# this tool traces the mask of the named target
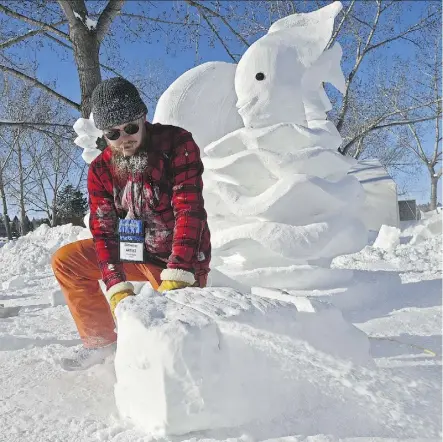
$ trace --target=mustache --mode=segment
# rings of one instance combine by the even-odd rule
[[[125,180],[130,176],[135,173],[140,173],[144,171],[148,166],[149,162],[149,153],[144,149],[142,149],[130,157],[125,157],[121,151],[113,151],[113,155],[111,161],[113,166],[114,172],[118,177],[120,179]]]

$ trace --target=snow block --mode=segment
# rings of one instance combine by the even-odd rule
[[[382,249],[387,250],[392,250],[400,244],[400,237],[401,231],[397,227],[393,227],[385,225],[382,225],[380,229],[379,233],[373,245],[373,247]]]
[[[18,315],[21,308],[20,306],[10,307],[6,307],[2,304],[0,304],[0,318],[4,319],[5,318],[13,317]]]
[[[2,289],[4,290],[8,290],[15,289],[13,290],[20,289],[26,287],[27,283],[26,279],[21,275],[16,275],[2,283]]]
[[[365,334],[344,320],[339,310],[326,303],[305,298],[300,303],[284,302],[241,293],[229,288],[193,289],[189,288],[170,292],[163,296],[152,290],[144,291],[138,296],[125,299],[116,310],[118,326],[118,344],[115,362],[117,382],[115,386],[116,403],[122,417],[130,420],[135,426],[156,436],[180,435],[195,431],[238,427],[253,422],[269,422],[275,419],[284,419],[289,413],[294,416],[325,405],[324,387],[307,381],[307,376],[312,376],[312,369],[330,371],[330,358],[339,358],[346,364],[372,365],[368,340]],[[289,346],[297,357],[288,357]],[[338,401],[334,396],[330,405]],[[325,358],[324,365],[317,362]]]
[[[50,303],[52,307],[61,306],[67,305],[66,300],[63,294],[60,289],[57,288],[52,290],[49,294],[49,303]]]

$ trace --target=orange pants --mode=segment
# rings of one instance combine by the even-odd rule
[[[86,239],[69,244],[57,250],[52,258],[52,267],[56,278],[59,283],[85,347],[91,348],[104,346],[116,341],[115,324],[107,301],[98,282],[101,278],[101,274],[96,257],[95,247],[92,239]],[[161,283],[160,274],[163,269],[155,264],[147,263],[124,263],[123,267],[128,281],[148,281],[155,290]],[[207,274],[196,276],[197,281],[196,286],[205,287]]]

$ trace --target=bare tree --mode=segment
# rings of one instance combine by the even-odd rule
[[[6,174],[6,169],[8,165],[13,150],[13,146],[5,146],[1,143],[2,135],[0,130],[0,196],[2,203],[3,220],[8,240],[12,240],[12,234],[9,221],[8,210],[8,205],[6,192],[4,183],[7,181],[5,174]]]
[[[33,168],[31,176],[31,184],[28,189],[27,197],[27,203],[32,211],[45,213],[52,226],[58,225],[57,215],[58,211],[58,195],[61,188],[68,183],[72,183],[75,189],[83,188],[87,165],[82,159],[78,150],[72,148],[72,136],[67,136],[63,127],[59,127],[55,130],[48,131],[41,128],[30,130],[27,139],[27,149],[33,161]],[[46,114],[51,115],[59,114],[64,111],[57,102],[47,101]]]
[[[79,156],[79,152],[70,148],[72,144],[72,133],[69,137],[63,134],[66,130],[63,125],[48,130],[45,126],[39,126],[39,122],[45,119],[68,118],[65,108],[59,102],[52,99],[45,93],[35,89],[21,80],[7,81],[8,86],[2,100],[2,111],[9,119],[19,121],[33,121],[33,125],[20,123],[9,126],[4,126],[0,133],[0,145],[5,150],[11,152],[2,171],[2,177],[8,180],[3,180],[4,204],[7,208],[6,197],[8,197],[10,207],[16,207],[20,215],[21,231],[22,235],[27,233],[27,210],[44,211],[55,226],[56,218],[52,216],[56,211],[58,189],[68,180],[78,179],[77,186],[80,186],[86,166]]]
[[[72,151],[66,151],[63,147],[63,145],[57,137],[46,137],[43,141],[46,147],[44,155],[38,155],[38,152],[34,152],[36,162],[33,177],[33,184],[29,191],[30,200],[29,205],[33,211],[45,213],[52,226],[56,226],[58,223],[57,215],[58,207],[58,202],[57,197],[61,188],[68,182],[72,180],[72,167],[77,165],[77,171],[81,166],[78,164],[80,160],[72,157]],[[85,165],[81,170],[84,171]]]
[[[26,161],[22,143],[24,134],[24,128],[17,126],[11,130],[0,133],[0,142],[9,153],[2,169],[2,191],[2,195],[3,205],[7,213],[7,194],[15,201],[19,208],[21,228],[20,234],[26,234],[27,225],[26,218],[25,195],[25,186],[27,175],[25,171]],[[24,100],[29,102],[29,97],[31,90],[29,86],[22,89],[18,92],[16,88],[8,82],[5,82],[5,86],[2,101],[6,113],[10,116],[11,119],[21,118],[24,110],[27,109],[23,105]],[[7,173],[8,179],[3,179]],[[13,169],[16,173],[11,173]],[[7,166],[10,170],[6,171]],[[3,184],[7,181],[7,185]]]
[[[429,175],[430,183],[430,210],[435,210],[437,206],[437,197],[438,183],[442,175],[442,129],[441,125],[442,111],[442,104],[441,85],[442,83],[441,38],[438,34],[434,36],[434,41],[430,40],[433,44],[430,44],[428,50],[424,52],[420,58],[420,66],[417,68],[421,75],[413,80],[409,79],[408,84],[409,88],[404,88],[403,92],[407,101],[417,101],[413,91],[419,89],[423,90],[423,95],[427,96],[430,104],[428,106],[429,110],[434,116],[433,120],[419,124],[408,124],[406,130],[402,133],[403,148],[413,154],[414,157],[424,165]],[[405,119],[409,119],[408,111],[402,111],[401,116]],[[393,103],[394,106],[399,107],[397,103]]]

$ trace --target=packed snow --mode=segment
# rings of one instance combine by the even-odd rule
[[[118,347],[115,363],[117,377],[116,402],[121,414],[133,420],[139,426],[154,435],[185,434],[197,431],[221,429],[243,426],[259,421],[262,426],[289,414],[296,416],[314,411],[318,406],[318,398],[322,396],[322,404],[331,413],[334,408],[339,413],[335,396],[323,395],[322,386],[310,383],[300,371],[295,377],[292,369],[282,369],[272,349],[256,345],[258,336],[267,336],[301,346],[309,343],[311,353],[322,353],[361,365],[372,367],[373,363],[369,353],[369,343],[366,336],[342,318],[341,312],[329,305],[313,299],[308,312],[297,304],[245,295],[228,288],[207,288],[197,291],[191,288],[169,293],[164,298],[152,291],[140,294],[123,305],[117,313],[119,330]]]
[[[139,297],[118,307],[118,315],[123,320],[121,342],[129,345],[119,345],[115,368],[112,360],[83,372],[63,372],[57,362],[80,343],[68,309],[63,303],[50,267],[50,255],[61,245],[89,235],[88,230],[68,225],[54,228],[43,225],[33,232],[0,248],[0,303],[8,307],[22,307],[17,315],[0,319],[0,428],[0,441],[147,441],[156,438],[176,441],[178,437],[160,437],[166,405],[170,421],[177,432],[196,431],[180,436],[183,441],[219,440],[260,441],[281,439],[295,441],[375,440],[440,439],[441,430],[441,234],[435,232],[435,223],[441,223],[441,214],[402,230],[399,245],[388,251],[369,246],[359,253],[334,259],[333,267],[355,269],[353,286],[329,291],[314,290],[290,294],[241,295],[233,289],[212,287],[201,291],[185,290],[162,297],[152,292],[147,283],[138,287]],[[145,375],[137,385],[136,372],[148,368],[157,382],[150,391]],[[142,413],[142,424],[123,418],[130,405]],[[365,361],[366,338],[357,329],[367,333],[375,366]],[[154,368],[169,363],[170,370],[164,372],[163,382],[171,388],[162,392],[161,375]],[[142,322],[145,347],[141,346],[137,329]],[[230,393],[236,398],[230,409],[224,402]],[[155,345],[156,335],[169,337],[159,346]],[[201,409],[203,400],[212,406],[205,415]],[[242,396],[242,392],[258,387],[254,394]],[[127,357],[141,365],[128,367]],[[208,388],[200,384],[203,369]],[[145,418],[151,408],[155,410],[152,420]],[[227,413],[217,414],[217,408],[224,405]],[[176,420],[186,412],[190,415],[188,420]],[[132,403],[128,404],[128,394],[135,391]],[[244,390],[232,388],[241,381]],[[197,431],[210,423],[214,428]],[[248,420],[254,413],[258,420]],[[308,296],[304,305],[301,295]],[[278,415],[284,404],[286,411]]]

